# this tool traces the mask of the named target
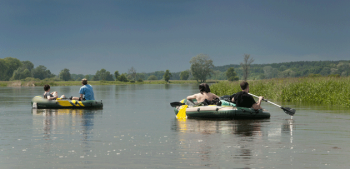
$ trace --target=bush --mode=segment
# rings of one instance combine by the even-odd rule
[[[156,76],[154,75],[152,75],[148,77],[148,80],[158,80]]]
[[[143,79],[140,78],[136,81],[140,82],[143,82]]]

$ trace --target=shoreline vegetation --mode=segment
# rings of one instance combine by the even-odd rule
[[[350,107],[350,77],[303,77],[299,78],[286,78],[276,79],[254,80],[248,81],[250,86],[250,93],[261,96],[263,96],[268,99],[276,101],[288,102],[297,103],[314,103],[333,106],[339,106]],[[239,84],[241,82],[237,81],[233,82],[224,81],[211,85],[211,92],[212,92],[219,96],[226,95],[231,95],[234,93],[241,91]]]
[[[43,85],[48,84],[51,86],[79,86],[81,85],[81,81],[59,81],[49,80],[29,81],[23,81],[18,80],[14,81],[0,81],[0,87],[16,87],[37,86],[45,86]],[[145,80],[141,82],[135,81],[137,82],[133,82],[109,81],[88,81],[89,84],[94,85],[122,85],[143,84],[197,84],[197,80],[169,80],[169,82],[167,82],[163,80]],[[221,80],[208,80],[207,83],[217,83]]]
[[[250,92],[256,95],[263,96],[268,99],[275,101],[298,103],[313,103],[334,106],[341,106],[350,107],[350,77],[341,77],[311,77],[289,78],[282,78],[258,80],[248,80],[250,87]],[[0,81],[0,87],[10,87],[33,86],[43,86],[46,84],[53,86],[80,86],[82,81],[55,81],[51,80],[29,81],[18,81]],[[211,85],[211,92],[219,96],[226,95],[231,95],[241,90],[239,85],[240,81],[235,81],[231,82],[226,80],[208,80],[207,83],[215,83]],[[89,84],[94,85],[122,85],[145,84],[198,84],[197,80],[170,80],[168,83],[163,80],[146,80],[142,82],[99,81],[89,81]]]

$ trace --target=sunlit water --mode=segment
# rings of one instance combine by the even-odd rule
[[[43,87],[0,88],[0,168],[218,168],[222,169],[231,168],[348,168],[350,164],[350,142],[350,117],[349,112],[346,108],[324,107],[311,105],[286,105],[287,103],[276,103],[295,108],[297,111],[293,119],[279,108],[264,102],[263,107],[269,110],[272,118],[261,120],[202,120],[188,119],[184,121],[176,121],[174,112],[168,103],[180,100],[190,94],[197,93],[197,87],[193,85],[129,85],[127,86],[94,86],[96,100],[103,100],[104,106],[103,110],[32,110],[30,103],[32,97],[43,93]],[[52,87],[52,89],[68,96],[78,96],[79,86],[71,87]]]

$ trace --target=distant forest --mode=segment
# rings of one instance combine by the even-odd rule
[[[98,81],[102,80],[111,81],[116,80],[125,81],[162,80],[165,73],[165,71],[157,71],[149,73],[142,73],[138,72],[132,67],[129,72],[120,74],[117,70],[112,73],[103,69],[97,71],[95,75],[71,74],[68,69],[64,69],[57,75],[51,73],[45,66],[41,65],[34,67],[33,63],[29,61],[21,61],[15,58],[8,57],[6,58],[0,59],[0,81],[19,80],[33,80],[37,79],[41,80],[45,79],[58,80],[62,80],[66,81],[71,80],[80,80],[85,77],[89,80]],[[306,61],[290,62],[266,64],[251,64],[248,79],[251,80],[293,77],[318,76],[350,76],[350,60],[342,60],[340,61]],[[211,76],[208,80],[227,80],[226,74],[226,70],[233,67],[239,79],[242,79],[243,73],[241,65],[237,64],[229,64],[231,65],[217,66],[213,67],[213,72]],[[180,80],[180,72],[171,72],[171,76],[170,80]],[[192,79],[191,73],[190,73],[187,80]]]

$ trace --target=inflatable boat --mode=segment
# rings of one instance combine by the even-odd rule
[[[39,109],[96,109],[103,108],[103,104],[101,99],[101,101],[91,100],[83,100],[85,101],[72,100],[65,99],[49,100],[45,99],[41,96],[36,96],[32,99],[31,106],[32,104],[32,108]]]
[[[188,105],[188,108],[186,108],[186,114],[187,118],[191,118],[220,119],[261,119],[270,118],[270,113],[265,110],[256,110],[249,108],[239,107],[235,107],[231,105],[223,105],[219,106],[215,105],[201,106],[196,106],[192,104],[188,103],[186,99],[180,101],[180,103],[183,103],[184,105]],[[175,111],[175,115],[177,115],[179,111],[184,106],[180,105],[179,106],[175,106],[174,113]]]

